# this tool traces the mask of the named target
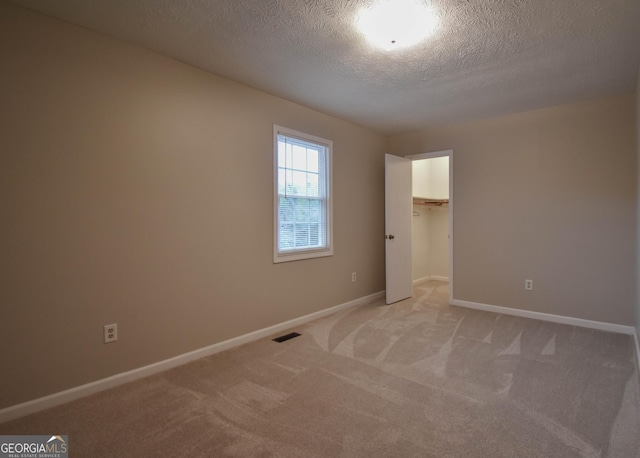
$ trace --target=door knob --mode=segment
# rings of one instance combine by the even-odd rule
[[[393,239],[396,237],[393,235],[388,235],[388,239],[394,240]]]

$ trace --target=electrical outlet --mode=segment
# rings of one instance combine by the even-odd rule
[[[118,340],[118,334],[117,323],[113,323],[115,324],[104,325],[104,342],[105,344],[115,342]]]
[[[352,282],[356,282],[357,280],[357,272],[353,272],[352,275]]]
[[[525,281],[525,290],[529,290],[529,291],[533,290],[533,280],[528,279],[526,280]]]

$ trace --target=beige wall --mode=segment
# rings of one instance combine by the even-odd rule
[[[636,168],[634,122],[634,99],[631,94],[391,137],[390,152],[399,155],[454,149],[454,299],[627,325],[633,324],[635,257]],[[534,291],[524,291],[524,279],[534,279]]]
[[[3,213],[0,231],[0,300],[2,307],[0,408],[5,407],[132,369],[384,290],[384,158],[387,138],[354,125],[215,76],[145,50],[0,2],[0,143],[0,207]],[[277,265],[272,264],[272,129],[273,123],[334,140],[334,226],[335,256]],[[114,322],[119,323],[119,342],[107,345],[102,344],[102,325]],[[358,271],[358,282],[351,283],[352,271]]]

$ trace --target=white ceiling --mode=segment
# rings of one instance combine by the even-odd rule
[[[371,47],[353,25],[360,7],[374,3],[368,0],[10,0],[16,4],[110,35],[290,100],[388,134],[417,130],[440,124],[470,120],[633,91],[640,64],[640,0],[430,0],[440,17],[440,31],[413,49],[384,52]]]

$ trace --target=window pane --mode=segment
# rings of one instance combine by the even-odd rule
[[[307,164],[307,149],[296,144],[293,148],[293,158],[292,163],[289,163],[289,167],[291,167],[297,170],[306,170]]]
[[[306,195],[306,172],[300,171],[295,171],[291,172],[292,177],[292,184],[291,193],[297,195],[303,196]]]
[[[278,159],[277,163],[279,168],[284,168],[286,165],[286,156],[284,152],[285,150],[285,143],[282,139],[278,139],[277,147],[278,149]]]
[[[318,186],[318,175],[311,173],[307,173],[306,177],[307,181],[306,186],[306,195],[312,197],[320,197]]]
[[[277,193],[275,214],[276,222],[276,253],[274,253],[274,262],[301,259],[312,257],[331,255],[331,230],[328,209],[331,203],[327,192],[328,188],[329,160],[331,142],[327,140],[317,143],[317,139],[291,130],[292,136],[285,134],[288,130],[283,128],[276,128],[276,178],[275,188]]]
[[[289,143],[287,143],[284,138],[279,139],[278,144],[278,167],[283,168],[292,166],[293,159],[292,158],[292,145]]]
[[[303,222],[305,223],[309,221],[309,199],[296,199],[295,206],[295,222],[299,223]]]
[[[286,173],[284,169],[278,169],[278,194],[285,194],[285,183],[287,182],[286,177]]]
[[[318,172],[318,164],[319,158],[318,151],[314,149],[308,149],[307,152],[308,156],[307,157],[307,170],[311,172]]]
[[[280,197],[279,214],[279,222],[293,222],[294,218],[294,205],[293,200],[294,199],[290,198]]]
[[[295,247],[305,247],[309,246],[308,240],[309,238],[309,232],[307,224],[296,224],[295,229]]]
[[[318,200],[312,200],[310,201],[309,210],[309,221],[312,222],[320,222],[321,206],[321,202]]]
[[[294,224],[279,224],[279,250],[285,250],[294,248]]]
[[[309,227],[309,242],[310,246],[320,246],[321,244],[320,233],[319,225],[317,224],[310,224]]]

